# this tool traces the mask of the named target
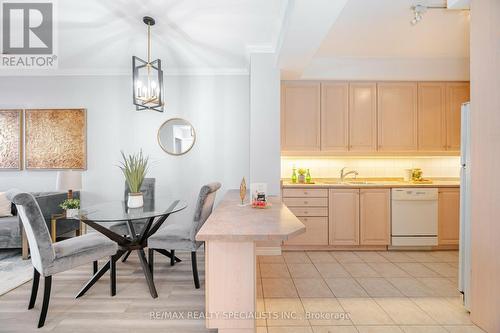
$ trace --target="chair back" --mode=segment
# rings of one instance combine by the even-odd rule
[[[214,182],[203,186],[200,190],[197,203],[193,221],[193,228],[191,234],[191,239],[194,240],[197,233],[201,228],[212,212],[216,196],[216,192],[220,189],[222,183]]]
[[[8,200],[15,204],[20,218],[24,227],[28,239],[30,250],[32,263],[35,268],[40,274],[44,275],[44,268],[48,267],[55,259],[55,254],[48,228],[38,203],[32,194],[13,189],[7,192],[7,196]]]
[[[154,207],[155,195],[155,178],[145,178],[142,184],[141,185],[140,191],[143,193],[144,207],[153,209]],[[126,202],[128,198],[128,194],[130,193],[130,190],[128,185],[126,181],[125,183],[124,200]]]

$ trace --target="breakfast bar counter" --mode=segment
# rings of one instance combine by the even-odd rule
[[[206,311],[207,315],[206,324],[208,329],[218,329],[220,333],[239,332],[252,333],[256,330],[254,317],[256,298],[256,261],[255,242],[270,240],[287,240],[298,234],[305,232],[305,226],[281,201],[280,197],[268,197],[271,207],[263,209],[254,209],[250,205],[240,206],[239,190],[229,190],[223,199],[196,235],[196,240],[205,242],[205,283]]]

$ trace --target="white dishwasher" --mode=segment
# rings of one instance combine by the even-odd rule
[[[438,244],[437,232],[438,232],[438,188],[396,188],[392,190],[392,212],[391,241],[393,247],[402,246],[409,246],[413,247],[424,246],[434,246]]]

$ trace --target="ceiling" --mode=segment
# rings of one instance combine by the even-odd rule
[[[423,19],[413,27],[409,22],[413,17],[410,7],[415,4],[446,5],[444,1],[402,0],[378,0],[374,1],[360,0],[349,0],[335,23],[332,27],[315,56],[320,58],[329,57],[402,58],[467,58],[469,54],[469,16],[468,11],[447,10],[441,9],[429,10],[423,14]]]
[[[286,5],[286,0],[140,0],[65,0],[57,2],[58,34],[58,54],[59,64],[57,72],[72,74],[111,74],[130,73],[132,54],[146,59],[147,31],[146,25],[142,21],[142,17],[146,15],[154,17],[157,23],[152,29],[152,57],[162,59],[167,73],[217,71],[232,73],[248,70],[247,48],[267,49],[274,48],[279,37],[282,19]]]

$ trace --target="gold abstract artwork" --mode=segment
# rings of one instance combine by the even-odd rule
[[[25,111],[25,149],[26,169],[86,169],[86,117],[84,109],[31,109]]]
[[[22,110],[0,110],[0,170],[17,169],[22,169],[22,163],[21,159],[22,155]]]

